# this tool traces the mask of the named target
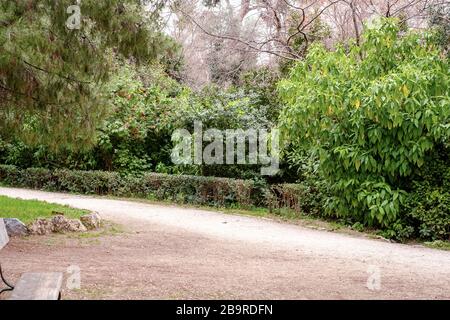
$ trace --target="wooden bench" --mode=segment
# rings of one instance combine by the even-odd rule
[[[61,300],[61,290],[63,279],[63,274],[58,272],[52,273],[24,273],[14,287],[5,280],[2,273],[1,266],[0,267],[0,273],[1,279],[7,287],[1,291],[12,291],[11,295],[8,299],[13,300]],[[9,239],[3,219],[0,217],[0,251],[9,241]]]

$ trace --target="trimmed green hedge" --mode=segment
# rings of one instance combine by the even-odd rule
[[[52,170],[41,168],[34,168],[22,169],[9,165],[0,165],[0,182],[6,185],[52,191],[57,191],[86,194],[110,195],[128,197],[153,198],[159,200],[168,200],[180,203],[200,204],[226,207],[236,205],[242,207],[265,206],[274,211],[281,208],[289,208],[299,213],[316,213],[322,199],[318,195],[312,188],[294,184],[266,185],[262,186],[257,184],[252,180],[245,180],[200,176],[178,175],[171,175],[155,173],[148,173],[138,177],[132,176],[122,176],[116,172],[96,171],[82,171],[62,169]],[[310,203],[312,194],[316,200],[314,204]]]
[[[89,194],[142,197],[163,200],[168,200],[185,203],[202,204],[217,206],[224,206],[237,205],[245,207],[256,204],[254,182],[250,180],[244,180],[198,176],[178,175],[171,175],[150,173],[137,177],[124,177],[115,172],[95,171],[53,170],[38,168],[21,169],[14,166],[0,165],[0,181],[6,185],[38,189],[50,191],[58,191]]]
[[[155,173],[148,173],[141,176],[121,176],[118,172],[95,171],[80,171],[63,169],[51,170],[43,168],[33,168],[23,169],[9,165],[0,165],[0,182],[6,185],[44,190],[86,194],[110,195],[126,197],[135,197],[162,200],[168,200],[179,203],[199,204],[222,207],[238,206],[246,208],[255,206],[266,207],[275,212],[282,208],[292,209],[299,214],[318,214],[323,200],[320,193],[309,185],[299,184],[260,185],[251,180],[182,175],[171,175]]]
[[[307,181],[303,181],[302,183],[292,184],[278,184],[270,186],[270,188],[266,193],[266,203],[270,210],[275,212],[280,209],[290,209],[297,213],[302,214],[314,215],[321,216],[323,205],[326,201],[325,192],[320,185],[315,185]]]

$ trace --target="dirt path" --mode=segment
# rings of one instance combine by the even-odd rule
[[[319,231],[259,218],[244,217],[200,210],[73,195],[7,188],[0,188],[0,194],[25,199],[37,199],[97,211],[106,219],[125,226],[125,232],[117,234],[106,233],[99,237],[85,238],[70,236],[31,237],[27,239],[13,239],[8,247],[0,252],[0,259],[14,279],[22,272],[33,270],[65,270],[70,265],[77,265],[81,268],[82,290],[64,290],[64,298],[201,299],[346,299],[350,298],[373,299],[379,298],[396,299],[426,298],[437,299],[450,299],[450,252],[435,250],[422,247],[397,244],[323,231]]]

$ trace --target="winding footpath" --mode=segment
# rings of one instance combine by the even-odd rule
[[[404,245],[338,233],[316,230],[262,218],[225,214],[219,212],[94,197],[11,188],[0,188],[0,195],[28,199],[36,199],[99,212],[103,218],[125,226],[130,230],[125,236],[114,238],[98,247],[95,255],[88,256],[85,248],[72,248],[72,260],[79,264],[86,275],[86,287],[103,289],[100,298],[196,298],[295,299],[381,299],[424,299],[450,299],[450,252],[431,249],[420,246]],[[42,262],[45,266],[51,266],[53,259],[66,259],[61,253],[49,252]],[[110,274],[116,273],[121,280],[107,281],[101,277],[96,280],[95,275],[102,270]],[[13,263],[17,257],[13,246],[3,256],[9,263]],[[114,290],[125,282],[132,283],[128,290]],[[25,247],[21,253],[25,261],[34,262],[25,258],[28,253]]]

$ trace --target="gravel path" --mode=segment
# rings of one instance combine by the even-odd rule
[[[0,188],[0,194],[25,199],[35,199],[98,211],[105,219],[127,226],[127,234],[102,238],[100,243],[80,247],[62,244],[51,247],[24,240],[13,240],[9,246],[0,253],[0,258],[14,268],[16,273],[29,271],[30,267],[60,268],[69,264],[79,265],[83,276],[83,290],[77,293],[67,292],[70,298],[175,298],[298,299],[316,299],[320,298],[339,299],[357,298],[364,299],[411,299],[415,298],[450,299],[450,252],[399,244],[336,233],[311,229],[265,219],[225,214],[201,210],[92,197],[9,188]]]

